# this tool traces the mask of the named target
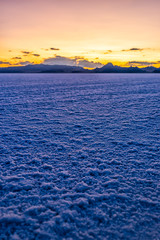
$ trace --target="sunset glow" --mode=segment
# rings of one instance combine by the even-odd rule
[[[64,0],[30,0],[26,1],[16,0],[8,0],[4,1],[0,0],[0,67],[42,63],[51,58],[54,63],[58,55],[59,62],[63,63],[64,58],[71,59],[76,59],[75,64],[79,64],[79,58],[93,63],[82,67],[87,67],[97,66],[111,62],[123,66],[151,66],[160,67],[160,16],[159,12],[160,6],[160,0],[147,1],[143,0],[115,0],[111,1],[107,0],[80,0],[82,1]]]

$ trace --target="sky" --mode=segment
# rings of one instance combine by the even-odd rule
[[[100,67],[110,62],[116,65],[125,66],[136,66],[140,67],[151,66],[160,67],[160,0],[80,0],[29,0],[25,1],[19,0],[0,0],[0,67],[15,66],[23,66],[29,64],[37,64],[41,63],[48,64],[75,65],[89,68]]]

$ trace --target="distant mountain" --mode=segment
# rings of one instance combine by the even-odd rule
[[[126,67],[115,66],[111,63],[107,63],[109,64],[105,65],[101,68],[97,68],[93,70],[93,72],[98,73],[143,73],[144,71],[137,67],[130,67],[126,68]]]
[[[160,73],[160,68],[156,68],[154,71],[154,73]]]
[[[148,73],[152,73],[157,69],[155,67],[151,66],[149,67],[141,68],[142,70]]]
[[[160,68],[156,68],[151,66],[149,67],[142,68],[134,67],[124,67],[116,66],[111,63],[109,63],[100,68],[96,68],[92,70],[86,69],[85,69],[82,67],[77,66],[59,65],[51,65],[39,64],[23,66],[11,67],[4,68],[0,68],[0,73],[160,73]]]
[[[31,65],[23,66],[14,67],[0,68],[0,73],[81,73],[89,71],[84,69],[84,68],[76,66],[58,65],[52,65],[39,64],[35,65]]]

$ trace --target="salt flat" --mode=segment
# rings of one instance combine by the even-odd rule
[[[134,239],[143,240],[160,240],[160,223],[159,219],[160,209],[159,192],[160,124],[160,75],[152,74],[0,74],[0,212],[0,239],[10,239],[14,240],[25,239],[83,239],[92,240],[105,239],[112,240],[117,239],[130,240]]]

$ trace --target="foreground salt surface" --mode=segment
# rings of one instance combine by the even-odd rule
[[[17,74],[9,75],[0,75],[0,129],[1,139],[0,152],[1,156],[0,165],[0,239],[11,239],[15,240],[24,239],[89,239],[136,239],[143,240],[151,239],[155,240],[160,239],[159,224],[160,203],[158,197],[159,142],[160,108],[160,75],[80,75],[76,74],[64,75],[57,74],[45,75]]]

